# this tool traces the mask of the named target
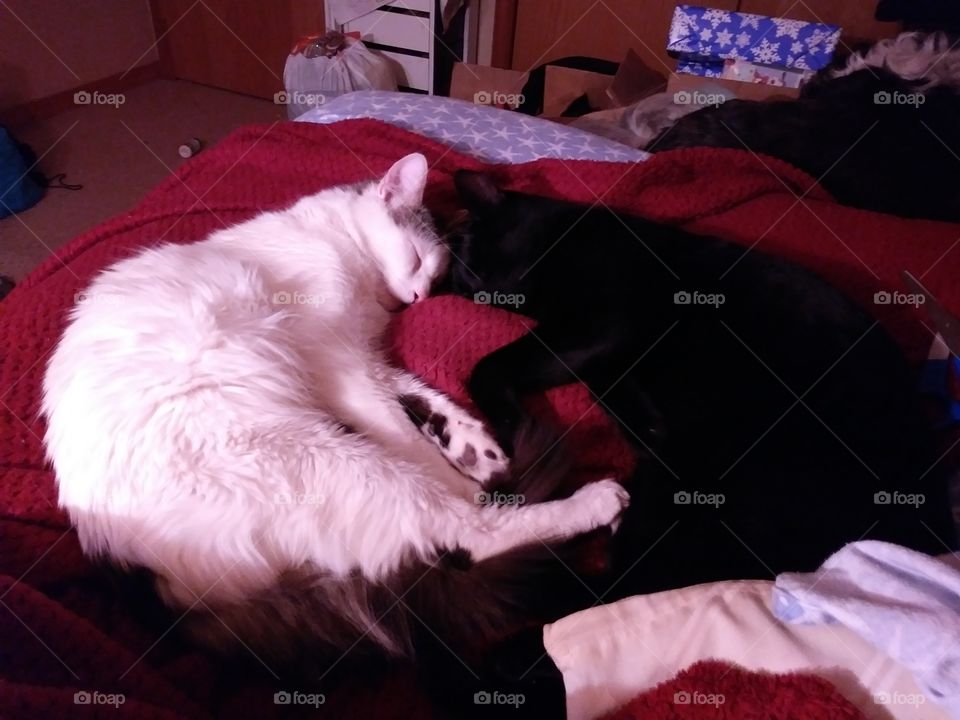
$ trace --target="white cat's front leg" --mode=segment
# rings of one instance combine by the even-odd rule
[[[476,562],[525,545],[562,541],[604,526],[609,526],[615,531],[622,514],[629,504],[629,494],[620,483],[611,478],[587,484],[570,497],[526,506],[488,506],[474,509],[458,531],[454,544],[469,551]]]
[[[412,375],[398,372],[395,381],[398,400],[414,425],[437,446],[450,463],[465,475],[484,485],[505,473],[509,464],[508,458],[481,422],[440,392],[429,387]]]

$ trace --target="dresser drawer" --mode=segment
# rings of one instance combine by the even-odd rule
[[[347,23],[343,27],[344,32],[358,31],[363,41],[420,51],[429,52],[431,48],[430,18],[378,10]]]
[[[398,0],[398,2],[390,3],[385,3],[395,7],[419,11],[423,12],[432,13],[434,9],[434,0]]]
[[[431,91],[430,74],[430,59],[403,54],[386,50],[378,50],[378,52],[388,58],[397,76],[397,81],[399,85],[427,92]]]

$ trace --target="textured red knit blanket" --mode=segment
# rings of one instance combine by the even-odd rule
[[[0,714],[16,717],[79,717],[85,710],[74,702],[97,697],[75,693],[123,693],[126,703],[99,711],[109,717],[244,716],[271,717],[285,710],[272,702],[276,686],[265,669],[262,679],[238,679],[203,654],[184,651],[172,639],[140,625],[103,577],[82,557],[77,540],[57,506],[53,476],[44,461],[38,405],[42,374],[75,296],[100,269],[142,247],[166,241],[188,242],[328,186],[373,178],[406,152],[422,151],[432,165],[426,202],[441,214],[456,209],[451,175],[459,168],[486,169],[480,162],[416,135],[374,121],[356,120],[328,126],[294,123],[243,128],[192,161],[148,195],[138,207],[84,234],[42,265],[0,305]],[[915,361],[923,357],[931,339],[922,314],[910,307],[872,303],[876,291],[902,289],[898,273],[907,268],[951,309],[960,307],[957,252],[960,226],[907,220],[837,206],[806,175],[777,161],[730,150],[685,150],[661,155],[641,164],[546,160],[526,164],[487,168],[507,187],[635,212],[787,256],[816,270],[859,300],[892,331]],[[394,336],[397,359],[434,385],[465,402],[464,380],[478,358],[523,333],[523,319],[461,299],[438,297],[408,310],[397,321]],[[631,463],[628,449],[582,388],[572,386],[551,391],[547,398],[577,452],[582,479],[625,472]],[[383,679],[358,678],[327,689],[324,717],[430,717],[409,672],[399,670]]]
[[[809,674],[768,674],[752,672],[718,661],[701,661],[682,671],[674,678],[640,695],[618,711],[605,716],[604,720],[864,720],[866,716],[825,679]]]

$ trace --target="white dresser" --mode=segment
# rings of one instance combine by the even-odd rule
[[[395,0],[391,2],[377,2],[373,0],[324,0],[328,29],[335,29],[345,32],[358,32],[366,45],[387,57],[391,62],[400,88],[416,92],[434,94],[434,79],[440,74],[449,76],[451,61],[461,59],[469,64],[477,61],[481,5],[487,8],[490,23],[492,19],[495,0]],[[462,7],[466,7],[462,23],[456,25],[456,40],[444,33],[444,15],[450,23]],[[371,10],[357,17],[359,10]],[[462,53],[454,52],[453,47],[462,49]],[[461,27],[464,36],[459,37]],[[332,6],[339,8],[339,14]]]

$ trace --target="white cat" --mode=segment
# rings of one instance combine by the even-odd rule
[[[57,476],[60,501],[76,525],[84,552],[126,567],[141,566],[154,572],[164,601],[203,620],[195,630],[209,637],[235,635],[267,652],[286,629],[302,643],[346,649],[363,636],[392,654],[410,651],[407,623],[377,623],[390,596],[373,590],[387,588],[395,598],[406,592],[403,570],[413,563],[429,568],[448,551],[467,552],[475,570],[504,553],[563,539],[614,522],[628,502],[626,492],[612,479],[589,485],[567,499],[523,506],[488,506],[474,501],[479,486],[505,471],[508,461],[478,421],[409,374],[390,365],[380,346],[392,309],[426,298],[448,259],[421,204],[428,170],[424,156],[414,153],[395,163],[380,182],[328,189],[188,245],[161,245],[119,262],[99,275],[80,298],[46,372],[42,410],[48,421],[45,444]]]

